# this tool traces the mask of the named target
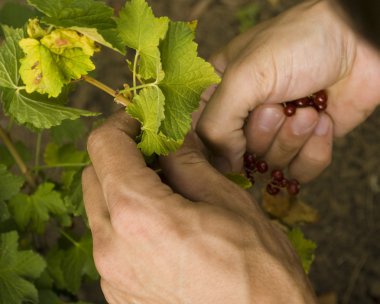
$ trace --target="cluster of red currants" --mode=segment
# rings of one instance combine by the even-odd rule
[[[283,103],[284,109],[284,114],[289,117],[295,115],[297,108],[312,107],[319,112],[325,111],[327,107],[328,96],[326,90],[321,90],[311,95],[296,100]],[[284,175],[283,171],[277,169],[272,171],[271,172],[269,181],[266,186],[267,193],[274,195],[278,194],[282,188],[286,189],[290,195],[297,195],[300,190],[300,183],[295,179],[287,179]],[[247,152],[244,156],[244,163],[245,173],[248,179],[254,184],[255,180],[254,174],[257,172],[264,175],[269,170],[269,166],[265,160],[260,160],[253,154]]]
[[[283,171],[276,169],[271,171],[270,179],[267,183],[266,188],[267,193],[274,195],[278,194],[282,188],[286,189],[290,195],[297,195],[300,190],[300,186],[299,182],[295,179],[287,179],[284,175]],[[253,184],[255,183],[255,179],[254,174],[257,173],[263,174],[268,173],[269,167],[266,161],[258,159],[255,154],[247,153],[244,156],[244,167],[246,176],[251,182]]]
[[[328,99],[327,94],[325,90],[321,90],[309,96],[301,98],[296,100],[283,103],[284,109],[284,114],[287,116],[293,116],[296,112],[296,108],[313,107],[319,112],[326,110],[327,106],[327,101]]]

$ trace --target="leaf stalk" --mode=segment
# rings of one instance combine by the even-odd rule
[[[28,184],[34,189],[36,188],[36,182],[34,177],[31,173],[29,169],[21,157],[14,145],[11,139],[7,134],[5,130],[0,125],[0,139],[4,144],[14,159],[21,172],[24,176]]]

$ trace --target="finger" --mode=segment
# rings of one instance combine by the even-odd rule
[[[107,205],[103,195],[102,189],[95,172],[93,167],[91,166],[85,169],[82,174],[82,180],[83,196],[84,204],[88,218],[90,228],[92,232],[94,239],[102,238],[103,239],[110,234],[111,226]]]
[[[303,4],[294,8],[275,20],[269,27],[258,32],[253,41],[241,51],[239,56],[234,59],[225,71],[222,81],[204,110],[197,126],[197,131],[203,140],[212,148],[213,152],[219,154],[227,160],[231,170],[236,171],[240,169],[243,154],[246,144],[242,129],[245,121],[251,111],[261,103],[275,103],[292,100],[306,96],[323,88],[329,87],[344,76],[347,71],[347,62],[351,62],[352,56],[347,55],[348,60],[342,60],[342,53],[346,52],[343,42],[334,38],[326,40],[322,28],[315,28],[313,21],[317,22],[316,12],[325,12],[324,4],[317,3],[312,11],[309,4]],[[325,14],[326,22],[330,22],[332,17],[330,14]],[[317,51],[323,43],[326,45],[321,52]],[[300,19],[294,19],[296,15]],[[286,49],[282,45],[287,45]],[[312,56],[313,60],[309,60]]]
[[[157,174],[152,170],[147,167],[143,157],[134,140],[139,133],[139,124],[128,116],[124,111],[115,115],[99,128],[92,132],[88,140],[88,151],[96,173],[103,190],[104,196],[107,202],[111,217],[127,205],[137,205],[149,203],[157,203],[172,193],[170,189],[161,182]]]
[[[224,206],[229,208],[235,210],[241,206],[253,205],[250,196],[242,189],[230,181],[213,167],[209,163],[201,152],[201,144],[195,132],[193,132],[188,135],[184,144],[178,151],[160,159],[161,166],[166,177],[171,187],[178,193],[194,201],[201,201]]]
[[[313,134],[304,145],[298,155],[291,163],[289,167],[289,171],[290,175],[298,180],[302,183],[305,183],[310,181],[316,177],[331,163],[333,142],[333,124],[330,118],[327,114],[321,113],[318,124],[315,129]]]
[[[318,122],[318,112],[312,108],[300,108],[295,115],[286,119],[281,129],[278,133],[271,146],[265,155],[265,158],[270,166],[276,168],[282,168],[286,167],[299,151],[309,138],[311,135]]]
[[[261,105],[254,110],[250,115],[246,124],[244,132],[247,140],[247,151],[256,154],[260,156],[264,155],[271,145],[276,135],[281,127],[285,121],[285,116],[283,112],[283,107],[280,105]]]

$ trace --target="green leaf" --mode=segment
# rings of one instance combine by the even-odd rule
[[[39,296],[39,304],[63,304],[62,300],[51,290],[45,289],[41,290],[40,289],[38,294]]]
[[[299,228],[295,228],[288,232],[288,237],[300,259],[303,267],[306,273],[309,273],[310,268],[312,263],[313,263],[315,257],[314,253],[317,246],[314,242],[305,238],[303,233],[302,232]]]
[[[229,173],[231,174],[226,174],[226,177],[230,180],[244,189],[248,189],[252,187],[252,185],[251,181],[244,176],[245,175],[234,173]]]
[[[28,20],[29,19],[35,17],[37,12],[35,11],[30,7],[26,5],[18,3],[15,3],[8,1],[2,7],[0,11],[0,17],[1,23],[16,28],[24,26],[24,25]]]
[[[71,108],[55,104],[45,97],[38,94],[27,94],[26,92],[8,89],[4,89],[1,97],[4,103],[5,112],[16,120],[20,124],[29,124],[33,127],[39,129],[47,129],[59,125],[62,121],[67,119],[74,120],[82,116],[86,116],[86,117],[99,115],[95,113],[79,109]]]
[[[165,96],[165,118],[162,123],[161,130],[167,137],[177,140],[182,140],[190,129],[191,119],[191,113],[198,109],[201,94],[206,88],[212,84],[218,83],[220,79],[215,73],[213,67],[201,58],[197,56],[197,45],[194,41],[194,33],[189,25],[183,22],[170,22],[167,34],[160,47],[162,60],[163,69],[165,73],[165,78],[158,84]]]
[[[160,53],[158,48],[160,40],[164,38],[168,28],[169,19],[165,17],[156,18],[145,0],[132,0],[127,3],[120,13],[120,17],[117,21],[120,35],[124,43],[130,48],[137,50],[141,58],[139,70],[139,74],[145,79],[158,79],[162,71]]]
[[[23,230],[29,227],[41,234],[44,230],[46,222],[50,219],[50,214],[61,216],[65,214],[66,210],[63,201],[59,192],[54,191],[54,184],[48,183],[44,183],[39,186],[35,193],[29,196],[21,193],[12,198],[9,203],[9,208],[17,225]]]
[[[161,91],[158,87],[148,87],[141,90],[139,95],[135,96],[132,103],[128,106],[127,111],[130,115],[142,123],[142,128],[141,126],[142,133],[141,140],[138,146],[146,156],[152,155],[153,153],[162,154],[166,154],[170,151],[178,149],[182,142],[181,140],[175,141],[167,137],[159,131],[161,123],[164,118],[164,102],[165,98]]]
[[[78,119],[76,120],[67,120],[63,121],[61,125],[51,128],[50,130],[53,141],[58,144],[69,143],[74,143],[79,140],[83,138],[87,130],[87,129],[83,121],[83,120]]]
[[[59,27],[73,29],[93,40],[101,44],[114,49],[121,53],[125,52],[124,46],[120,38],[116,29],[116,23],[113,19],[113,9],[100,1],[88,0],[28,0],[28,3],[32,5],[47,16],[41,20],[45,23]]]
[[[0,49],[0,87],[15,89],[19,88],[18,87],[19,79],[19,59],[22,55],[22,51],[17,43],[24,37],[24,33],[22,29],[14,29],[7,26],[2,26],[5,38],[5,41],[1,44]]]
[[[96,50],[94,43],[88,38],[80,35],[73,30],[57,29],[46,35],[40,40],[29,38],[22,39],[19,44],[26,56],[21,59],[20,75],[26,86],[27,93],[32,93],[36,91],[42,94],[46,93],[51,97],[56,97],[60,95],[64,86],[73,80],[77,80],[96,68],[90,58]]]
[[[21,303],[25,301],[34,303],[38,303],[38,295],[37,290],[31,280],[38,278],[46,266],[45,261],[39,255],[32,251],[18,251],[18,236],[17,232],[10,232],[8,233],[0,234],[0,303]]]
[[[10,214],[7,206],[3,201],[0,201],[0,223],[9,219],[10,218]]]
[[[13,175],[14,174],[9,173],[5,165],[1,164],[0,165],[0,202],[3,201],[9,200],[11,198],[19,192],[24,182],[24,180],[22,177]]]
[[[75,295],[77,293],[81,285],[82,279],[85,275],[94,280],[98,278],[98,274],[95,267],[92,254],[92,238],[88,235],[85,236],[78,242],[72,247],[64,252],[62,256],[61,266],[63,270],[63,274],[66,285],[66,289]]]
[[[0,144],[0,163],[6,166],[6,167],[10,167],[15,164],[15,160],[14,159],[7,148],[4,145]],[[18,141],[14,143],[14,145],[17,151],[25,162],[29,161],[31,158],[31,154],[29,149],[23,142],[19,141]]]
[[[77,164],[81,165],[89,161],[88,155],[86,151],[81,151],[76,148],[73,144],[66,144],[62,146],[54,143],[49,143],[46,147],[44,154],[44,160],[47,165],[52,166],[68,166],[72,165],[74,168]]]

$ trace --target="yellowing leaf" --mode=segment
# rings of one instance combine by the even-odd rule
[[[313,208],[305,203],[297,199],[293,198],[286,194],[280,192],[279,194],[274,196],[267,193],[263,191],[263,209],[269,214],[289,226],[294,226],[300,223],[316,223],[319,219],[319,215],[318,211]]]
[[[47,93],[53,97],[57,97],[61,92],[62,88],[65,83],[65,79],[56,64],[52,53],[36,39],[30,38],[20,40],[20,46],[27,56],[21,60],[20,74],[22,79],[26,86],[26,92],[31,93],[36,91],[42,94]]]
[[[56,54],[60,55],[64,54],[67,49],[80,48],[84,54],[89,56],[93,56],[98,49],[95,45],[94,41],[83,35],[80,35],[78,32],[71,30],[60,29],[52,31],[49,35],[44,36],[41,40],[41,44],[48,48],[48,49]]]
[[[156,18],[145,0],[132,0],[127,2],[120,14],[120,16],[117,22],[120,35],[126,45],[131,48],[136,49],[141,58],[139,70],[139,74],[145,79],[157,79],[162,71],[159,48],[158,48],[160,40],[164,38],[168,28],[169,19],[165,17]]]
[[[52,97],[56,97],[61,93],[63,86],[72,80],[79,79],[82,75],[86,75],[90,71],[96,69],[90,58],[94,53],[96,49],[94,42],[84,36],[81,36],[74,31],[70,30],[58,29],[45,36],[40,40],[32,38],[22,39],[19,44],[26,55],[21,61],[20,74],[22,79],[26,86],[26,92],[31,93],[36,91],[42,94],[46,93]]]
[[[244,175],[235,173],[229,173],[231,174],[226,174],[226,177],[230,180],[244,189],[248,189],[252,187],[252,184],[249,179],[247,179]]]
[[[28,0],[28,3],[32,5],[46,15],[42,20],[42,22],[62,28],[66,28],[74,30],[101,44],[114,49],[124,54],[125,49],[116,29],[116,23],[113,19],[113,9],[105,4],[103,1],[85,0]]]
[[[39,19],[35,18],[28,21],[27,32],[29,37],[32,38],[37,39],[41,38],[46,35],[47,35],[47,31],[40,26],[40,22]]]

